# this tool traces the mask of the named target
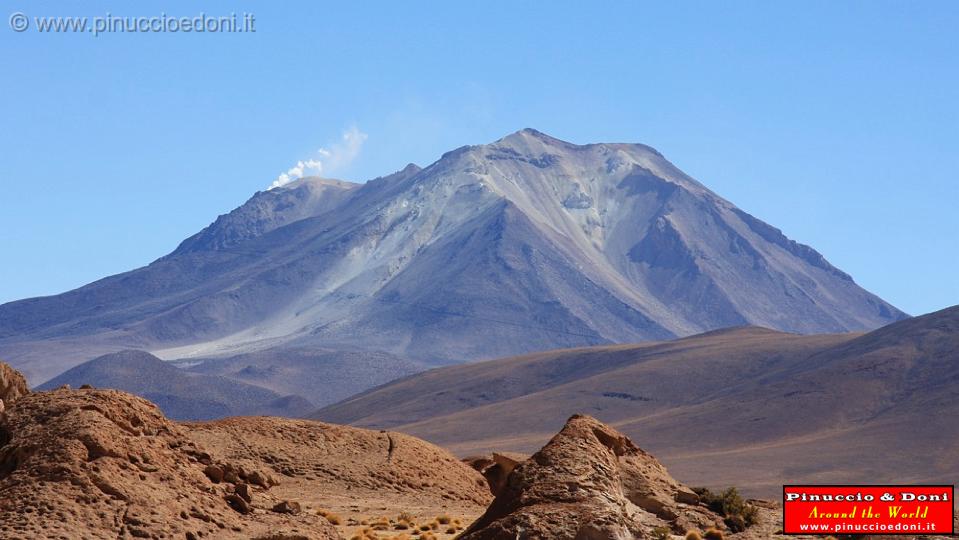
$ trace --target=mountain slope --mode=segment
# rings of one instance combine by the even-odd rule
[[[629,144],[574,145],[528,129],[486,145],[464,147],[447,153],[426,169],[414,167],[359,185],[307,179],[257,196],[151,265],[56,296],[0,305],[0,352],[36,382],[95,354],[131,347],[149,350],[165,359],[224,356],[285,347],[364,348],[429,362],[450,363],[551,348],[671,338],[734,325],[752,324],[801,333],[867,330],[901,319],[906,315],[861,288],[811,248],[790,241],[778,230],[752,217],[684,174],[649,146]]]
[[[310,346],[310,348],[296,348],[270,349],[221,358],[196,359],[172,362],[191,373],[222,377],[240,383],[266,388],[280,395],[302,396],[318,407],[339,401],[366,389],[424,370],[426,366],[389,354],[355,350],[327,350]]]
[[[195,235],[183,241],[170,256],[175,256],[197,251],[222,250],[230,248],[257,237],[290,223],[318,215],[333,209],[346,199],[359,184],[315,177],[306,177],[293,182],[284,189],[259,192],[243,205],[228,214],[219,216],[215,222]],[[418,170],[414,164],[411,171]]]
[[[121,390],[139,395],[155,403],[168,417],[179,420],[205,420],[238,415],[262,415],[301,416],[316,406],[297,395],[284,395],[256,386],[217,376],[195,374],[177,368],[144,351],[128,350],[99,357],[71,369],[39,386],[37,390],[51,390],[66,384],[75,388],[88,383],[95,387]]]
[[[718,486],[735,484],[765,496],[776,492],[783,483],[935,482],[959,480],[959,459],[952,450],[959,442],[959,431],[952,420],[959,411],[959,306],[894,324],[866,334],[798,336],[754,327],[724,330],[674,341],[557,351],[437,369],[383,386],[319,411],[316,418],[368,427],[399,429],[467,454],[498,450],[530,451],[542,443],[573,411],[587,412],[614,426],[664,458],[668,467],[689,482]],[[925,460],[914,460],[916,447],[923,448]]]

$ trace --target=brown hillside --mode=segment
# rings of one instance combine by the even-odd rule
[[[950,450],[959,444],[959,432],[953,420],[959,413],[959,306],[887,326],[867,334],[802,336],[755,328],[730,329],[669,342],[556,351],[434,370],[393,383],[319,411],[322,420],[406,431],[466,455],[508,450],[528,453],[544,443],[572,413],[587,412],[620,430],[660,457],[678,477],[693,484],[720,487],[736,484],[755,496],[775,497],[783,483],[959,482],[959,456]],[[914,459],[919,447],[925,459]]]

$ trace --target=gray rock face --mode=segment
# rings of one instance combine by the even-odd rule
[[[749,324],[802,333],[873,329],[906,315],[860,287],[811,248],[789,240],[777,229],[753,218],[677,169],[652,148],[633,144],[571,144],[525,129],[491,144],[458,148],[423,170],[414,167],[359,185],[307,179],[258,195],[151,265],[56,296],[0,305],[0,352],[36,383],[96,354],[132,347],[146,349],[165,359],[235,355],[278,347],[338,347],[382,351],[425,362],[455,362],[564,347],[676,337],[733,325]]]
[[[215,222],[195,235],[183,241],[170,257],[198,251],[228,249],[290,223],[321,214],[334,208],[347,197],[360,184],[311,177],[295,181],[286,188],[256,193],[247,203],[227,214],[218,217]]]

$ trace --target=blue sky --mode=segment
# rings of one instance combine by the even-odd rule
[[[527,126],[573,142],[642,142],[655,147],[681,168],[740,207],[815,248],[867,288],[914,315],[959,303],[959,48],[958,2],[541,2],[245,3],[11,2],[3,0],[0,155],[0,302],[61,292],[105,276],[147,264],[275,180],[279,174],[323,147],[336,151],[344,131],[353,128],[367,136],[356,154],[327,173],[340,178],[363,180],[391,172],[411,161],[425,166],[450,148],[493,140]],[[6,22],[14,11],[33,16],[137,16],[254,13],[255,34],[55,34],[12,31]]]

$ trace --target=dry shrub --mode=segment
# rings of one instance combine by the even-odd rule
[[[652,540],[670,540],[671,536],[671,531],[668,527],[660,526],[655,528],[652,532]]]
[[[754,524],[758,516],[758,509],[744,500],[735,487],[731,487],[720,493],[715,493],[706,488],[694,488],[695,492],[699,495],[702,502],[713,511],[723,516],[726,526],[734,533],[743,531]]]
[[[706,530],[703,536],[704,540],[724,540],[724,535],[721,531],[714,528],[709,528],[711,529]]]
[[[378,540],[379,538],[375,531],[369,528],[365,528],[353,535],[349,540]]]

